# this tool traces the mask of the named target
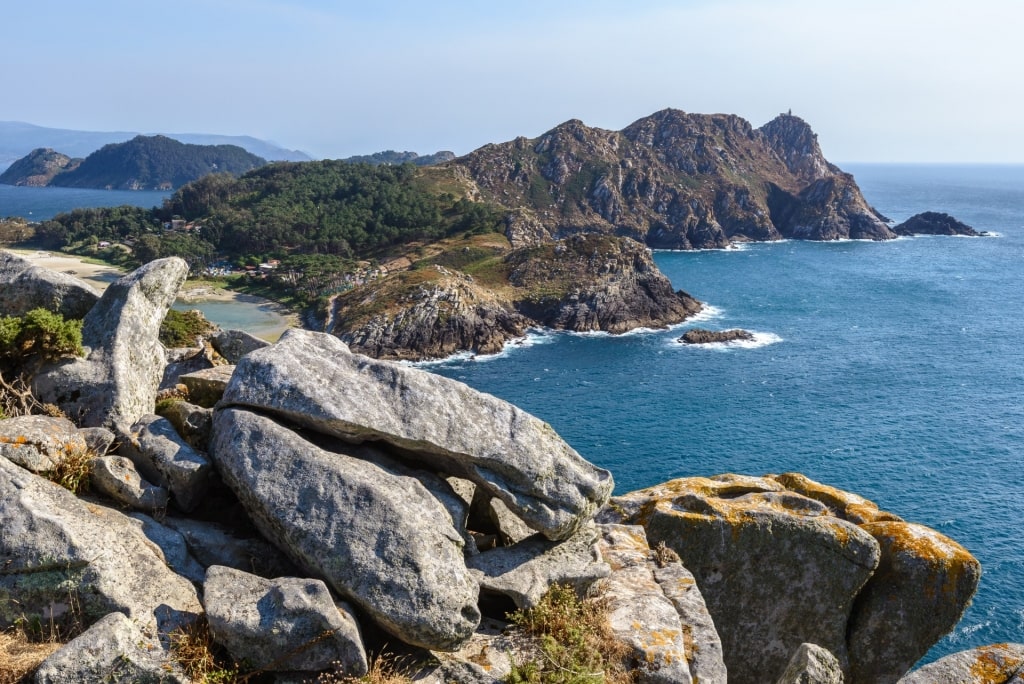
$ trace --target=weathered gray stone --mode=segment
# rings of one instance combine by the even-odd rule
[[[609,566],[601,560],[596,547],[597,531],[592,525],[582,529],[569,539],[561,542],[552,542],[537,534],[513,546],[496,548],[467,559],[466,563],[484,591],[503,594],[511,598],[519,608],[528,609],[536,606],[552,584],[570,585],[582,595],[596,580],[608,576]]]
[[[1024,644],[1014,643],[1004,643],[975,648],[970,650],[953,653],[908,674],[899,680],[900,684],[1024,684]]]
[[[52,470],[70,454],[87,452],[88,446],[86,440],[72,422],[63,418],[31,415],[0,420],[0,456],[9,460],[33,472],[41,472]]]
[[[118,612],[112,612],[99,620],[83,633],[63,646],[44,661],[36,671],[35,684],[80,684],[88,682],[100,682],[114,684],[188,684],[192,681],[182,672],[178,664],[152,635],[144,632],[133,620]]]
[[[654,576],[650,560],[650,551],[642,528],[636,526],[602,525],[598,547],[603,558],[611,567],[610,575],[594,586],[594,594],[606,607],[609,625],[616,639],[626,645],[632,653],[631,669],[640,683],[675,684],[681,682],[690,682],[692,678],[688,663],[683,628],[680,617],[673,604],[664,594]]]
[[[188,390],[188,395],[191,402],[200,406],[209,408],[214,406],[221,398],[230,380],[235,367],[228,365],[221,365],[183,375],[179,378],[181,383],[185,385]],[[311,369],[306,369],[307,374]]]
[[[853,682],[891,683],[897,681],[943,636],[954,628],[970,603],[979,583],[981,572],[980,564],[966,549],[943,535],[924,526],[904,522],[885,521],[862,524],[861,528],[876,539],[881,549],[881,560],[875,573],[858,598],[850,623],[848,640]]]
[[[453,650],[469,638],[481,618],[476,605],[478,587],[463,563],[461,537],[452,526],[450,514],[414,478],[398,476],[376,465],[340,452],[323,450],[267,417],[238,409],[222,409],[215,413],[211,455],[223,479],[234,491],[261,532],[308,572],[324,578],[330,586],[393,634],[407,643],[440,650]]]
[[[181,401],[174,401],[162,408],[160,414],[171,422],[177,432],[190,446],[205,452],[208,448],[213,413],[211,408],[206,408],[183,400]]]
[[[475,391],[461,383],[412,368],[351,354],[342,342],[329,335],[291,329],[274,346],[248,354],[239,363],[222,403],[270,412],[314,430],[353,442],[383,441],[405,451],[408,456],[442,473],[469,479],[504,501],[521,520],[551,539],[565,539],[588,520],[606,500],[613,486],[611,474],[585,461],[545,423],[506,402]]]
[[[245,355],[253,351],[269,346],[270,343],[247,332],[239,330],[223,330],[211,336],[210,341],[214,349],[231,364],[236,364]]]
[[[418,684],[449,684],[455,682],[462,684],[499,684],[506,681],[512,669],[512,657],[518,654],[521,646],[514,637],[506,633],[507,623],[485,617],[472,637],[459,650],[452,652],[432,652],[432,662],[413,675],[412,679]]]
[[[215,367],[209,357],[205,346],[201,345],[197,347],[166,349],[167,364],[163,372],[159,388],[161,390],[173,389],[180,381],[180,377],[187,374],[203,371]]]
[[[834,654],[847,673],[849,664],[845,637],[855,598],[877,566],[880,552],[878,542],[860,527],[838,518],[821,502],[785,490],[781,484],[771,479],[723,475],[715,478],[685,478],[614,498],[600,519],[642,524],[652,545],[663,542],[680,556],[685,567],[693,573],[720,637],[730,682],[758,684],[778,679],[801,643],[817,643]]]
[[[168,568],[161,551],[141,533],[137,522],[110,508],[82,501],[66,490],[0,458],[0,630],[12,625],[19,617],[47,619],[69,614],[72,602],[86,626],[113,611],[124,612],[142,628],[167,633],[202,612],[193,584]]]
[[[335,604],[326,585],[321,580],[284,577],[270,580],[237,570],[213,565],[208,571],[204,589],[204,601],[211,634],[216,642],[224,646],[236,661],[245,661],[255,668],[271,671],[321,671],[336,663],[341,673],[355,677],[367,674],[367,661],[359,628],[347,605]]]
[[[153,409],[157,391],[166,363],[165,352],[158,338],[159,327],[188,272],[185,260],[173,257],[151,262],[110,285],[84,319],[82,332],[83,344],[89,351],[85,358],[68,359],[50,366],[34,377],[34,391],[42,401],[56,404],[79,424],[88,427],[113,427],[118,423],[131,424]]]
[[[20,316],[35,308],[42,308],[60,313],[67,319],[82,319],[97,302],[99,294],[95,288],[83,281],[70,275],[32,265],[29,261],[6,250],[0,250],[0,315]]]
[[[233,534],[216,523],[175,517],[166,517],[163,521],[165,525],[174,529],[182,535],[193,557],[205,568],[217,565],[233,568],[268,578],[286,576],[294,576],[299,571],[280,551],[261,537],[243,537]]]
[[[678,560],[678,556],[663,546],[654,551],[654,577],[663,593],[673,604],[680,617],[689,668],[695,682],[703,684],[725,684],[728,680],[720,637],[693,575]]]
[[[206,576],[206,569],[198,563],[191,553],[184,536],[174,529],[157,521],[149,516],[138,512],[134,512],[127,515],[150,541],[158,547],[166,564],[179,575],[197,584],[201,584]]]
[[[89,450],[97,456],[102,456],[107,454],[111,449],[116,439],[114,432],[105,428],[95,427],[91,428],[80,428],[79,433],[85,441]]]
[[[833,654],[826,649],[811,643],[805,643],[800,645],[792,657],[786,669],[777,681],[777,684],[843,684],[844,678],[842,670],[838,661]]]
[[[93,460],[91,472],[91,483],[93,490],[129,507],[144,511],[153,511],[166,509],[169,498],[167,489],[152,484],[141,477],[130,459],[122,456],[104,456]]]
[[[168,490],[178,508],[186,512],[193,510],[197,507],[208,489],[212,468],[208,459],[187,444],[174,428],[170,421],[154,414],[145,415],[122,435],[120,453],[130,458],[138,470],[147,480]]]
[[[495,527],[503,545],[510,546],[519,542],[531,536],[534,532],[528,526],[513,513],[509,509],[500,499],[491,498],[488,505],[489,516]]]

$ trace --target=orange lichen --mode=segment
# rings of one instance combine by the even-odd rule
[[[1010,657],[1007,652],[1008,644],[1003,643],[984,647],[978,649],[978,656],[970,668],[971,681],[980,684],[1001,684],[1007,680],[1009,676],[1024,666],[1024,659]]]

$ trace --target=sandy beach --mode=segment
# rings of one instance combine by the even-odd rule
[[[273,342],[288,328],[300,326],[298,316],[275,302],[261,298],[207,285],[191,286],[187,281],[179,294],[177,308],[185,308],[196,304],[209,318],[223,327],[231,327],[237,320],[233,315],[230,322],[217,320],[218,307],[202,307],[205,303],[226,304],[242,304],[253,311],[251,333]],[[9,251],[29,260],[32,264],[78,277],[102,291],[112,282],[123,276],[126,272],[110,265],[89,263],[76,256],[52,252],[10,249]],[[240,327],[249,330],[250,326],[243,323]]]

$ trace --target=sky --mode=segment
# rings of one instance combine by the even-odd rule
[[[639,118],[669,107],[697,113],[734,113],[759,126],[788,109],[811,124],[828,159],[838,162],[931,162],[1024,163],[1024,138],[1019,127],[1024,101],[1024,43],[1017,34],[1024,23],[1024,3],[1019,0],[860,0],[854,3],[823,0],[519,0],[512,2],[437,0],[177,0],[162,3],[134,0],[36,0],[6,3],[0,15],[0,120],[79,130],[252,135],[321,158],[337,158],[389,149],[463,154],[487,143],[536,136],[573,117],[600,128],[621,129]]]

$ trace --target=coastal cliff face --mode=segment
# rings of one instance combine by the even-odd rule
[[[619,132],[592,128],[577,120],[567,121],[536,139],[518,138],[508,143],[487,145],[451,163],[464,168],[486,197],[505,206],[525,208],[537,235],[560,237],[577,233],[597,232],[629,236],[652,247],[677,249],[722,248],[735,242],[775,240],[787,237],[822,240],[842,238],[888,239],[895,237],[879,214],[866,203],[853,179],[825,160],[812,129],[800,118],[785,113],[757,130],[737,115],[702,115],[667,109],[641,119]]]
[[[334,298],[325,330],[338,336],[356,351],[378,358],[413,360],[440,358],[462,351],[484,354],[499,353],[507,341],[522,336],[528,328],[541,326],[561,330],[621,333],[640,327],[658,328],[679,322],[700,311],[702,304],[684,292],[674,290],[666,277],[658,271],[647,248],[632,239],[600,235],[581,235],[506,252],[500,249],[462,267],[475,272],[476,276],[436,264],[390,275],[379,282]]]

